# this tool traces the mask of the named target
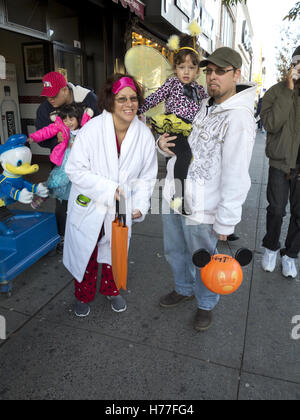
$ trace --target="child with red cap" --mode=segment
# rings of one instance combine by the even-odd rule
[[[50,72],[43,77],[43,89],[40,95],[48,99],[39,106],[37,111],[36,126],[37,130],[45,127],[51,124],[50,115],[51,113],[64,105],[70,104],[74,102],[77,103],[83,103],[84,106],[93,110],[95,116],[99,115],[99,112],[97,103],[98,99],[94,92],[80,86],[76,86],[71,83],[68,83],[64,76],[58,72]],[[63,139],[58,136],[39,143],[40,146],[48,148],[52,151],[59,141],[60,143]]]
[[[73,103],[82,104],[86,108],[91,108],[95,116],[99,115],[98,104],[98,99],[94,92],[80,86],[76,86],[66,80],[66,78],[60,73],[55,71],[46,74],[43,78],[43,89],[40,95],[47,99],[38,107],[36,118],[36,129],[39,130],[50,125],[53,121],[49,118],[52,113],[65,105],[69,105]],[[64,226],[65,224],[67,207],[65,199],[62,202],[56,199],[56,208],[55,213],[60,225]],[[53,137],[39,143],[39,146],[50,149],[51,153],[58,144],[64,142],[63,133],[59,133]],[[62,247],[58,245],[58,251],[60,252]],[[64,232],[59,233],[63,236]]]

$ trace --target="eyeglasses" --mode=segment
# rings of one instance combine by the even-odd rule
[[[205,74],[210,76],[214,71],[215,73],[215,74],[219,76],[223,76],[227,73],[231,71],[235,71],[235,69],[234,68],[227,70],[217,68],[216,70],[210,69],[211,68],[207,68],[202,71],[205,73]]]
[[[115,99],[116,102],[120,104],[125,104],[129,101],[128,100],[132,103],[138,103],[138,99],[139,100],[137,96],[133,96],[128,98],[126,97],[120,97]]]

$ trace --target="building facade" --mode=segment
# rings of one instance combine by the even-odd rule
[[[198,37],[203,56],[210,54],[214,49],[223,45],[230,46],[237,49],[243,57],[243,80],[249,80],[251,76],[252,51],[251,44],[252,29],[249,14],[245,5],[226,8],[220,0],[86,0],[84,4],[66,0],[0,0],[0,55],[10,66],[11,76],[14,72],[15,87],[10,90],[17,92],[14,99],[17,103],[20,125],[23,133],[27,135],[35,130],[34,122],[37,108],[43,99],[40,97],[42,76],[49,71],[57,70],[63,73],[70,82],[91,88],[97,93],[107,76],[117,71],[125,71],[124,60],[125,54],[132,46],[145,45],[156,49],[168,59],[170,53],[166,47],[170,35],[186,32],[189,23],[196,19],[202,28],[202,34]],[[4,80],[0,97],[8,94],[7,84]],[[47,153],[38,146],[35,146],[34,153]],[[5,141],[2,133],[1,142]]]

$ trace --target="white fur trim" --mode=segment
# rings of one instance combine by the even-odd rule
[[[88,116],[92,118],[94,116],[94,112],[91,108],[87,108],[86,107],[85,112]]]

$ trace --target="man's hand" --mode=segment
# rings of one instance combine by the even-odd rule
[[[293,91],[295,87],[295,80],[293,78],[293,71],[294,67],[292,67],[289,72],[287,76],[287,86],[289,89]]]
[[[223,241],[226,242],[228,237],[228,235],[223,235],[219,234],[213,230],[213,231],[218,238],[219,241]]]
[[[166,153],[170,154],[171,156],[175,156],[175,154],[168,148],[172,147],[175,147],[175,143],[170,143],[177,138],[176,136],[170,137],[171,136],[167,133],[165,133],[159,138],[158,145],[161,150]]]

